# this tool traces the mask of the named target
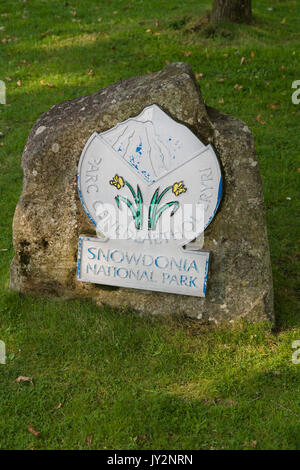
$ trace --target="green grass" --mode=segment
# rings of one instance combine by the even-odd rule
[[[300,319],[296,291],[299,262],[299,221],[296,217],[299,180],[299,127],[300,107],[291,103],[292,81],[300,79],[300,1],[254,1],[254,21],[252,25],[221,25],[216,31],[200,20],[212,2],[165,0],[58,1],[11,1],[0,4],[0,79],[6,80],[8,104],[0,106],[0,151],[1,231],[0,250],[0,337],[7,345],[7,365],[0,365],[0,448],[9,449],[122,449],[152,448],[181,449],[300,449],[300,366],[292,363],[292,342],[300,338]],[[11,226],[14,210],[22,189],[21,155],[30,129],[38,117],[56,103],[90,93],[121,79],[161,69],[168,61],[185,61],[191,64],[195,72],[203,75],[199,80],[206,103],[244,120],[253,132],[262,176],[267,212],[267,220],[274,277],[276,326],[239,324],[225,328],[205,327],[185,318],[143,318],[129,311],[113,311],[90,302],[60,302],[23,296],[9,291],[9,265],[13,255]],[[33,377],[33,383],[15,383],[20,375]],[[37,437],[27,430],[29,425],[40,433]]]

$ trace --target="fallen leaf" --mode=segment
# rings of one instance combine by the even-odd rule
[[[241,85],[240,85],[236,84],[234,87],[235,90],[240,90],[244,87]]]
[[[225,80],[225,78],[221,78],[216,81],[220,82],[224,82]]]
[[[261,114],[258,114],[257,118],[256,116],[256,121],[263,125],[267,124],[267,122],[262,120],[262,118]]]
[[[21,80],[18,80],[17,82],[17,86],[19,86],[20,88],[21,84]]]
[[[201,78],[203,78],[203,73],[196,73],[195,76],[197,80]]]
[[[102,22],[102,17],[99,17],[97,21],[100,22]]]
[[[223,54],[225,58],[227,58],[229,54],[227,53],[225,53]]]
[[[29,432],[30,432],[36,437],[41,433],[37,431],[32,427],[32,426],[28,425],[27,428]]]
[[[167,65],[170,64],[170,61],[166,60],[165,61],[165,62]]]
[[[92,69],[88,71],[88,75],[93,75],[94,73]]]
[[[92,434],[88,435],[88,436],[86,440],[86,445],[89,446],[90,446],[90,443],[91,445],[93,439],[93,435]]]
[[[42,33],[41,32],[40,37],[42,37],[42,38],[50,34],[52,32],[48,31],[47,31]]]
[[[283,18],[280,23],[281,24],[285,24],[286,22],[286,18]]]
[[[245,61],[245,57],[243,56],[241,59],[240,65],[242,65]]]
[[[17,383],[25,382],[29,382],[33,384],[32,377],[23,376],[19,376],[16,380]]]
[[[146,32],[147,33],[148,33],[152,34],[152,30],[151,29],[147,29]]]
[[[282,69],[280,70],[285,70],[285,66],[283,65],[282,64],[280,68]]]
[[[191,55],[193,53],[190,51],[185,51],[184,53],[183,51],[183,56],[187,57]]]
[[[13,80],[9,77],[5,77],[5,80],[10,82]]]
[[[145,433],[141,434],[138,438],[138,440],[142,441],[145,440],[147,439],[145,438],[147,438]]]
[[[252,50],[250,54],[253,59],[255,56],[255,52],[253,51]]]
[[[57,410],[61,408],[62,407],[62,403],[61,402],[54,408]]]
[[[40,82],[40,84],[43,86],[53,87],[54,85],[53,84],[48,82],[44,82],[42,79]]]
[[[222,104],[224,103],[224,99],[223,98],[219,100],[219,103]]]

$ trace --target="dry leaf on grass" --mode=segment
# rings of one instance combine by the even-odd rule
[[[89,447],[91,444],[93,439],[93,435],[92,434],[88,435],[88,436],[86,440],[86,445]]]
[[[32,377],[23,376],[19,376],[16,380],[17,383],[26,382],[31,382],[29,383],[33,384]]]
[[[37,431],[31,426],[29,424],[27,427],[28,431],[32,433],[35,437],[39,437],[37,436],[41,433]]]
[[[262,120],[262,118],[261,114],[258,114],[256,118],[256,121],[263,125],[267,124],[267,122]]]
[[[40,34],[41,39],[42,38],[45,37],[50,34],[51,34],[51,31],[47,31]]]
[[[185,51],[184,53],[183,51],[183,56],[187,57],[191,55],[193,53],[190,51]]]
[[[249,447],[256,448],[257,445],[257,441],[255,440],[251,442],[246,442],[245,441],[244,446]]]
[[[53,84],[48,82],[43,82],[45,81],[41,80],[40,83],[42,86],[54,87],[54,85]]]

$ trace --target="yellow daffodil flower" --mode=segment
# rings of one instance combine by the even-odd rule
[[[113,179],[109,181],[109,183],[117,188],[118,190],[123,187],[125,183],[124,184],[124,179],[116,174]]]
[[[172,187],[172,192],[176,195],[174,196],[178,196],[182,193],[183,193],[187,191],[187,188],[184,186],[183,181],[178,182],[174,183]]]

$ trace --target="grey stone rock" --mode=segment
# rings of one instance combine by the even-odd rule
[[[13,238],[15,254],[11,267],[11,288],[21,292],[65,298],[94,298],[115,307],[127,305],[141,312],[157,314],[172,313],[188,315],[201,321],[217,323],[230,322],[243,318],[249,321],[273,321],[273,288],[261,180],[252,136],[247,126],[241,121],[206,106],[191,68],[187,64],[175,63],[169,65],[159,72],[119,82],[90,95],[56,105],[41,117],[34,126],[29,136],[22,158],[22,164],[24,175],[23,192],[16,208],[13,225]],[[78,236],[82,234],[95,235],[95,230],[85,213],[78,196],[76,180],[77,167],[81,152],[87,140],[94,131],[100,133],[129,118],[138,115],[145,106],[157,104],[174,119],[188,126],[205,144],[212,143],[221,162],[225,181],[222,203],[216,216],[205,232],[204,249],[211,252],[211,259],[206,298],[201,298],[80,283],[76,279]]]

